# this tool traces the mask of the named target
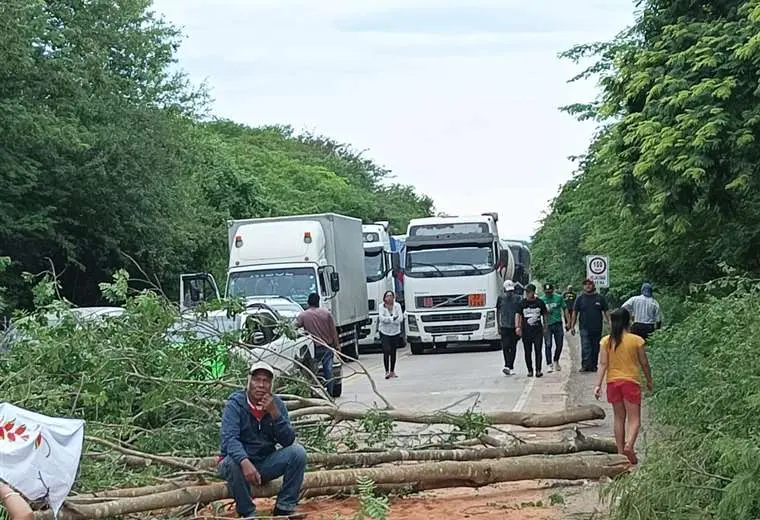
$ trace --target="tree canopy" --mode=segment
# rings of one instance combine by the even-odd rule
[[[635,24],[610,42],[579,46],[564,54],[572,60],[595,55],[596,62],[577,77],[598,77],[601,94],[594,102],[566,107],[573,114],[598,121],[599,129],[573,179],[561,188],[532,243],[536,269],[541,279],[578,281],[584,276],[583,255],[592,253],[610,255],[611,295],[616,299],[636,292],[642,280],[649,279],[671,295],[664,315],[668,325],[648,338],[655,388],[648,401],[646,461],[631,477],[618,481],[611,489],[612,518],[623,520],[672,519],[751,520],[760,516],[760,496],[753,489],[760,475],[757,375],[760,369],[753,351],[760,320],[756,311],[760,263],[760,165],[756,141],[760,131],[760,90],[757,83],[760,60],[760,0],[683,1],[641,0]]]
[[[760,57],[760,3],[753,1],[691,2],[650,0],[637,2],[639,13],[635,25],[610,42],[578,46],[563,55],[574,60],[596,55],[597,61],[577,78],[597,77],[602,94],[593,102],[566,107],[581,118],[595,118],[600,128],[574,179],[561,189],[534,240],[537,269],[541,276],[578,281],[583,275],[582,254],[610,254],[613,291],[621,294],[633,291],[644,278],[652,279],[662,286],[681,288],[690,283],[708,280],[723,273],[723,264],[754,274],[760,267],[760,196],[757,187],[760,177],[756,139],[760,117],[757,68]]]
[[[136,263],[151,281],[160,283],[168,293],[174,289],[177,275],[184,270],[212,269],[222,265],[226,251],[226,219],[334,211],[368,220],[387,219],[399,233],[411,217],[432,214],[432,200],[408,186],[390,183],[389,172],[346,145],[318,135],[297,135],[288,127],[251,128],[230,121],[208,120],[205,92],[194,88],[183,74],[172,72],[180,37],[178,30],[151,11],[151,0],[8,0],[0,3],[0,170],[4,184],[0,194],[0,256],[13,260],[4,275],[7,308],[30,305],[31,294],[18,283],[18,273],[56,269],[66,296],[82,306],[99,301],[98,283],[108,279],[121,266],[136,272]]]

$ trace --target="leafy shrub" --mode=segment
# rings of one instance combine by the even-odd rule
[[[178,317],[176,309],[162,297],[152,292],[144,292],[126,299],[126,273],[117,273],[115,283],[102,286],[104,294],[112,298],[124,298],[126,311],[123,315],[96,320],[77,320],[65,302],[55,299],[55,285],[45,281],[35,289],[40,305],[39,311],[21,317],[14,322],[18,337],[8,352],[0,354],[0,395],[4,401],[51,416],[77,417],[86,420],[86,435],[122,442],[140,451],[194,455],[218,452],[221,403],[231,392],[233,387],[242,386],[246,371],[242,361],[220,350],[220,342],[188,337],[179,343],[170,340],[167,331]],[[114,485],[124,481],[138,485],[143,479],[114,460],[84,456],[76,490],[80,491]],[[210,359],[220,360],[228,368],[227,379],[212,377]],[[85,451],[100,451],[99,445],[87,441]],[[48,321],[53,315],[59,320],[53,326]],[[144,474],[163,470],[152,468]]]
[[[650,414],[654,427],[652,443],[646,454],[646,461],[639,469],[613,486],[612,497],[618,500],[613,517],[620,520],[668,519],[755,520],[760,516],[760,494],[756,485],[760,480],[760,356],[760,285],[753,280],[722,281],[707,286],[708,291],[700,294],[700,303],[688,304],[689,313],[681,322],[654,335],[649,350],[655,382],[655,389],[649,400]]]

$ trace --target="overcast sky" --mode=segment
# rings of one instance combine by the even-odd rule
[[[498,210],[500,231],[503,237],[529,238],[560,185],[571,177],[574,168],[567,156],[584,153],[594,128],[558,111],[560,105],[591,100],[597,91],[594,83],[566,84],[579,68],[557,58],[557,53],[579,43],[608,39],[633,22],[632,0],[498,0],[155,0],[155,8],[184,30],[186,39],[179,53],[180,65],[196,83],[206,81],[212,90],[214,113],[249,125],[284,124],[320,133],[351,144],[394,172],[396,182],[411,184],[434,199],[437,210],[456,215]]]

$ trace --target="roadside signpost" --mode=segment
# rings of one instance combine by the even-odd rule
[[[594,282],[597,287],[604,288],[609,287],[609,258],[606,256],[594,255],[586,256],[586,277]]]

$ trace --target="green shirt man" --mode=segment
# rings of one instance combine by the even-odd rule
[[[565,301],[560,295],[554,293],[554,287],[550,284],[546,284],[544,287],[544,293],[541,299],[547,306],[548,313],[547,317],[548,325],[550,325],[563,322],[563,315],[567,308]]]

